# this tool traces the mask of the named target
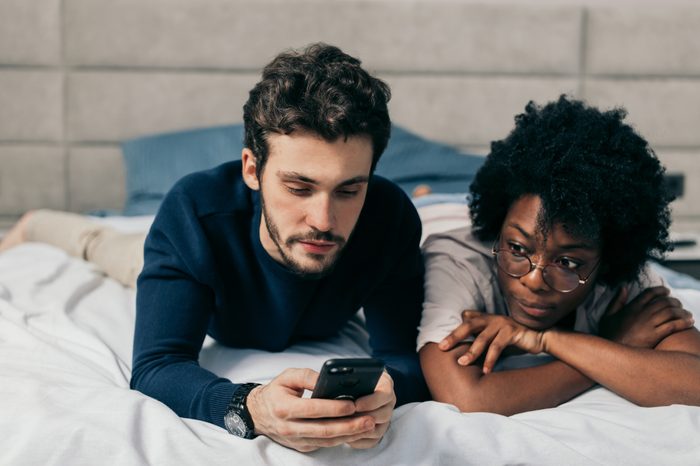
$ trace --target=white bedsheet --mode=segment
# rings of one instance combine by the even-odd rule
[[[237,439],[218,427],[199,421],[180,418],[164,405],[128,388],[134,313],[134,293],[102,275],[85,262],[67,257],[64,253],[47,245],[27,244],[0,255],[0,465],[122,465],[155,464],[159,465],[336,464],[390,465],[445,464],[634,465],[651,464],[700,465],[700,408],[675,405],[657,408],[640,408],[601,388],[594,389],[557,408],[506,417],[487,413],[461,414],[449,405],[434,402],[412,403],[396,410],[390,430],[377,448],[358,452],[342,446],[302,455],[261,437],[251,441]],[[282,353],[224,348],[208,340],[202,355],[202,365],[233,379],[267,381],[285,367],[318,367],[329,356],[366,354],[366,335],[360,325],[352,321],[339,337],[327,342],[296,345]],[[700,292],[679,290],[678,294],[692,309],[700,309]]]

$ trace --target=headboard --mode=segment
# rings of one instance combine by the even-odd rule
[[[504,136],[529,99],[544,103],[564,92],[604,107],[623,104],[629,111],[629,119],[650,141],[669,171],[685,175],[685,196],[674,203],[675,228],[700,230],[700,15],[700,7],[686,2],[635,5],[624,1],[617,7],[605,7],[599,2],[493,3],[453,0],[13,0],[0,1],[0,220],[7,224],[27,209],[42,207],[71,210],[120,209],[124,202],[124,171],[119,144],[123,140],[152,133],[240,122],[242,106],[263,65],[281,50],[318,41],[329,42],[362,59],[365,66],[390,83],[393,93],[390,110],[394,121],[423,136],[484,154],[490,141]]]

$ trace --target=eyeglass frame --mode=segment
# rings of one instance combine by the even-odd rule
[[[562,291],[555,288],[545,279],[544,272],[545,268],[551,266],[563,269],[565,267],[558,266],[553,262],[549,262],[543,265],[534,263],[530,256],[515,253],[507,249],[498,249],[496,248],[500,240],[500,235],[496,239],[492,247],[491,252],[494,257],[497,267],[509,276],[513,278],[521,278],[531,273],[538,268],[542,270],[542,280],[552,289],[560,293],[569,293],[574,291],[587,283],[590,278],[601,263],[602,258],[599,257],[595,265],[584,279],[577,271],[570,270],[571,272],[578,277],[578,283],[572,290]],[[514,275],[502,268],[498,261],[498,253],[505,252],[514,256],[527,259],[530,264],[529,270],[521,275]]]

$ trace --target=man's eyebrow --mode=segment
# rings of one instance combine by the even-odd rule
[[[291,171],[278,171],[277,173],[278,177],[284,180],[291,181],[297,181],[314,185],[318,185],[319,182],[304,175],[297,172]],[[356,176],[340,183],[338,186],[345,186],[363,183],[367,183],[369,180],[369,176]]]
[[[310,184],[317,185],[318,183],[317,181],[310,178],[297,172],[291,171],[278,171],[277,176],[282,179],[290,181],[298,181]]]
[[[338,186],[345,186],[357,184],[366,183],[370,180],[368,176],[356,176],[358,177],[351,178],[340,183]]]

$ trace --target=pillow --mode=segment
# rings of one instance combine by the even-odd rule
[[[178,179],[192,172],[207,169],[228,161],[239,159],[243,146],[243,124],[197,129],[142,137],[124,142],[122,148],[125,163],[127,199],[123,214],[128,216],[155,214],[163,198]],[[464,154],[449,146],[424,139],[400,127],[394,125],[389,143],[376,168],[376,173],[394,181],[410,195],[418,185],[428,185],[433,193],[461,193],[466,192],[476,172],[483,162],[484,157]]]
[[[392,129],[392,135],[386,150],[380,159],[376,169],[376,173],[393,181],[411,196],[416,187],[426,184],[432,193],[466,193],[476,173],[484,161],[486,157],[463,153],[450,146],[425,139],[401,127],[394,125]]]
[[[121,145],[125,163],[127,198],[123,214],[129,216],[155,214],[164,196],[178,180],[189,173],[207,169],[228,161],[240,159],[243,143],[243,124],[205,128],[148,136],[127,141]]]

